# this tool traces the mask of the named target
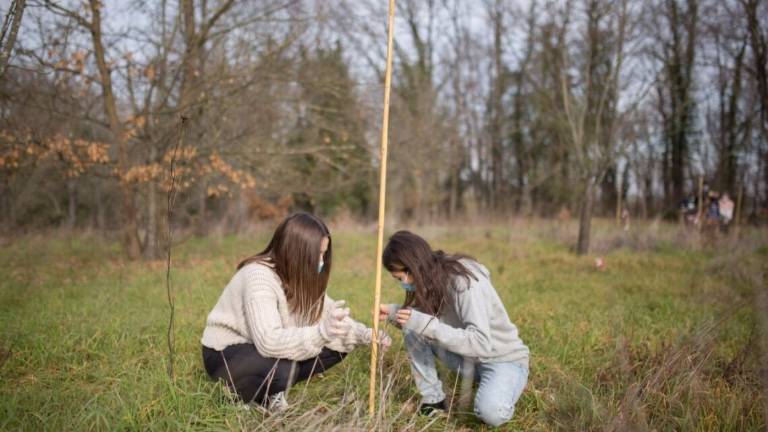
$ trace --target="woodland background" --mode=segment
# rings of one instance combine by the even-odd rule
[[[334,220],[374,221],[376,214],[378,154],[386,28],[386,2],[286,0],[73,1],[17,0],[3,2],[0,96],[0,226],[6,234],[60,228],[96,231],[120,240],[128,257],[161,257],[168,224],[199,235],[215,230],[236,233],[255,221],[279,218],[290,211],[306,210]],[[392,221],[423,223],[469,217],[556,216],[581,219],[578,252],[588,252],[592,215],[613,217],[626,206],[633,218],[677,218],[681,201],[696,194],[700,178],[710,189],[743,197],[741,220],[765,224],[768,194],[768,2],[761,0],[610,0],[518,1],[402,0],[397,5],[387,216]],[[168,194],[172,161],[179,195],[169,220]]]

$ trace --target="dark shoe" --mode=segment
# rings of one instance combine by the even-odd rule
[[[446,411],[445,401],[443,400],[436,403],[422,403],[419,408],[419,413],[424,416],[430,417],[438,415],[442,412]]]

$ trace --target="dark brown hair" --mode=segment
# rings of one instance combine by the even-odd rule
[[[316,216],[303,212],[291,214],[279,224],[266,248],[259,253],[245,259],[237,265],[238,270],[251,262],[270,263],[281,280],[292,313],[297,314],[307,323],[314,323],[318,321],[322,313],[325,294],[332,263],[332,240],[327,226]],[[321,272],[318,272],[321,240],[325,237],[329,239],[328,247],[323,257],[324,265]]]
[[[422,311],[431,315],[439,315],[449,289],[456,289],[457,278],[464,278],[469,286],[470,278],[477,279],[459,260],[463,258],[474,259],[468,256],[459,254],[448,255],[441,250],[433,251],[427,241],[421,237],[408,231],[399,231],[391,236],[383,252],[383,264],[390,272],[399,271],[407,271],[413,278],[413,283],[415,291],[407,293],[403,307],[414,305]]]

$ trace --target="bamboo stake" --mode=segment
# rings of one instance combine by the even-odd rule
[[[391,84],[395,4],[395,0],[389,0],[388,35],[386,65],[384,88],[384,105],[381,136],[380,163],[379,196],[378,223],[376,260],[376,271],[375,290],[373,310],[373,327],[371,347],[370,381],[369,390],[369,414],[373,416],[375,409],[375,396],[378,349],[379,312],[380,304],[382,266],[383,239],[385,216],[385,207],[388,139],[390,92]]]

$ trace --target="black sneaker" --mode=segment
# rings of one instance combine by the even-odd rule
[[[431,417],[437,415],[446,410],[445,399],[436,403],[422,403],[419,408],[419,413],[424,416]]]

